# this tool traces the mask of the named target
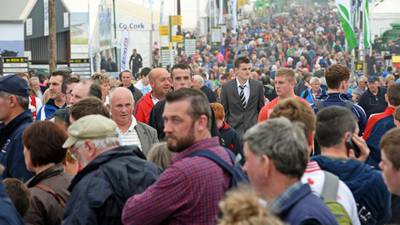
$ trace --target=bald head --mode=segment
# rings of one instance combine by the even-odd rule
[[[167,70],[163,68],[154,68],[156,69],[152,69],[149,74],[149,79],[150,83],[154,83],[157,79],[158,78],[163,75],[168,74],[169,77],[169,74]]]
[[[152,93],[154,97],[160,100],[164,99],[166,94],[171,90],[171,80],[170,75],[166,69],[162,68],[154,68],[149,74],[149,81],[152,88]]]

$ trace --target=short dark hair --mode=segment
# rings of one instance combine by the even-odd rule
[[[186,100],[190,102],[190,106],[188,112],[188,114],[194,119],[192,120],[196,120],[202,115],[206,115],[208,119],[208,128],[211,128],[211,108],[208,101],[207,97],[202,91],[190,88],[184,88],[171,92],[169,92],[166,96],[166,102],[169,103]]]
[[[94,82],[90,85],[89,90],[89,95],[87,96],[92,96],[96,97],[100,99],[102,99],[102,93],[101,86],[96,82]]]
[[[152,69],[148,67],[145,67],[141,69],[140,74],[140,75],[142,78],[148,76],[150,72]]]
[[[7,178],[3,180],[5,190],[8,195],[12,201],[13,204],[18,212],[21,216],[22,217],[25,215],[29,208],[30,204],[30,192],[23,182],[15,178]]]
[[[77,120],[83,117],[88,115],[99,114],[104,116],[108,118],[110,118],[110,114],[107,108],[99,98],[94,97],[90,97],[83,99],[70,107],[70,116],[75,120]]]
[[[172,79],[173,77],[173,71],[177,69],[185,70],[189,70],[190,72],[190,77],[192,77],[193,73],[192,68],[188,65],[190,64],[184,63],[177,63],[179,64],[174,64],[170,70],[171,76]]]
[[[393,165],[393,166],[396,170],[400,170],[400,156],[399,152],[400,140],[400,128],[397,127],[390,130],[386,133],[383,136],[380,142],[380,148],[385,154],[387,158]]]
[[[387,93],[388,99],[388,100],[391,105],[396,107],[400,105],[400,84],[396,83],[388,87]]]
[[[325,77],[328,88],[333,89],[337,89],[340,87],[340,83],[343,81],[345,81],[349,80],[350,76],[350,70],[346,67],[342,65],[338,64],[334,64],[325,71]]]
[[[240,64],[244,63],[249,64],[250,62],[249,58],[245,56],[240,56],[242,57],[237,58],[234,63],[234,67],[237,68],[239,68]]]
[[[67,133],[58,125],[52,122],[48,121],[40,121],[32,124],[25,130],[22,137],[24,146],[29,150],[29,152],[33,166],[40,166],[45,165],[51,163],[59,163],[63,161],[65,157],[66,153],[66,149],[62,148],[62,146],[68,137]]]
[[[119,74],[119,80],[123,79],[122,78],[122,74],[125,73],[130,73],[132,77],[132,72],[129,70],[123,70],[125,71],[121,71]]]
[[[63,82],[70,77],[71,73],[71,72],[64,70],[57,70],[53,72],[52,72],[51,76],[62,76],[63,78]]]
[[[341,143],[341,140],[346,132],[351,132],[352,134],[355,130],[357,121],[353,113],[348,109],[344,107],[336,106],[331,106],[323,109],[317,114],[316,129],[316,138],[319,144],[323,147],[331,147]]]
[[[66,94],[66,92],[67,86],[73,83],[79,83],[80,79],[76,77],[70,77],[66,79],[65,79],[62,84],[62,93],[65,94]]]

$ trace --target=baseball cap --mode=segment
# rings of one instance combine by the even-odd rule
[[[27,81],[17,75],[5,75],[7,76],[0,77],[0,91],[6,92],[11,94],[26,97],[30,96],[29,95],[29,89]]]
[[[376,76],[369,76],[368,78],[368,82],[372,82],[379,81],[379,78]]]
[[[78,141],[84,139],[96,139],[110,137],[117,137],[118,135],[116,131],[117,126],[114,121],[101,115],[89,115],[81,118],[70,125],[68,129],[68,138],[63,145],[63,148],[68,148],[74,145]]]

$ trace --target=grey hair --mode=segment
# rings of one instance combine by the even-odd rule
[[[129,98],[131,98],[132,102],[132,104],[136,104],[135,103],[134,97],[132,93],[128,88],[122,87],[118,87],[110,91],[109,96],[109,102],[111,106],[115,93],[115,92],[119,91],[117,90],[126,89],[128,94],[129,91],[130,95],[129,93]]]
[[[200,84],[202,87],[204,84],[204,78],[200,75],[195,75],[193,76],[193,80],[194,80]]]
[[[108,137],[104,138],[101,138],[91,139],[91,141],[95,146],[96,148],[101,150],[114,146],[118,146],[120,145],[119,138],[117,137]],[[81,139],[83,140],[78,140],[74,145],[74,146],[79,147],[83,146],[85,142],[85,140]]]
[[[18,104],[19,104],[22,109],[27,110],[29,109],[29,97],[21,96],[17,95],[2,91],[0,91],[0,96],[9,96],[13,95],[16,96]]]
[[[317,77],[313,77],[311,78],[309,83],[311,84],[316,83],[321,83],[320,79]]]
[[[273,162],[278,171],[288,176],[295,177],[300,179],[302,176],[306,167],[308,159],[307,146],[307,141],[305,137],[304,132],[298,124],[290,122],[287,118],[281,117],[268,120],[268,121],[256,125],[249,129],[244,135],[243,139],[248,145],[252,152],[259,156],[264,155],[268,156]]]

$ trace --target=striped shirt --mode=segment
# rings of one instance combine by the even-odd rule
[[[136,119],[132,116],[131,120],[131,124],[127,131],[123,133],[117,126],[117,128],[116,130],[118,134],[119,140],[122,146],[133,145],[137,145],[141,151],[142,149],[141,143],[139,137],[135,128],[137,124],[137,123]]]

